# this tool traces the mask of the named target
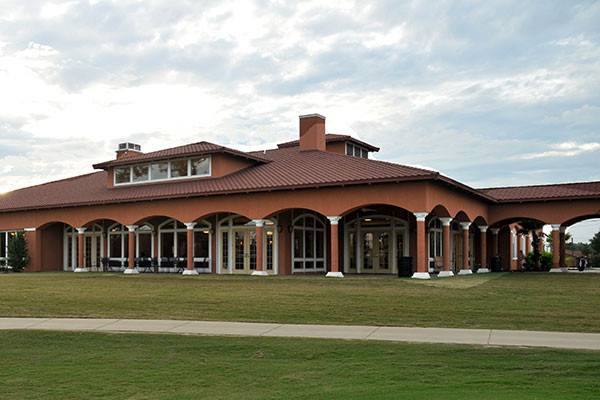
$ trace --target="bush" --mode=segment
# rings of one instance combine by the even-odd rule
[[[600,267],[600,254],[595,254],[595,255],[591,257],[589,265],[591,267]]]
[[[553,257],[552,253],[546,252],[542,252],[540,259],[541,270],[544,271],[548,271],[552,268],[553,258]]]
[[[13,237],[9,239],[8,245],[7,260],[7,264],[11,267],[14,272],[21,272],[26,267],[29,262],[29,258],[26,239],[23,232],[17,232]]]

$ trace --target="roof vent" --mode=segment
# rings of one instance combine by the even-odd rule
[[[141,146],[138,144],[133,143],[129,142],[124,142],[126,143],[121,143],[118,145],[118,149],[116,151],[117,155],[116,159],[120,159],[135,155],[142,154],[141,150]]]

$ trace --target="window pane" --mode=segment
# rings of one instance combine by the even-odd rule
[[[442,233],[440,232],[436,232],[436,256],[438,257],[442,256],[442,248],[441,250],[442,244]]]
[[[362,152],[362,158],[368,158],[368,151],[363,149]]]
[[[167,161],[162,163],[151,164],[151,179],[154,180],[163,179],[167,179],[168,177],[168,165]]]
[[[303,262],[301,261],[298,261],[294,262],[294,269],[299,269],[299,270],[303,269]]]
[[[229,247],[228,240],[229,236],[228,232],[223,232],[222,235],[222,268],[226,270],[228,267],[228,263]]]
[[[109,234],[110,246],[110,252],[109,257],[114,258],[118,258],[122,257],[121,246],[121,235],[119,234],[114,234],[116,235],[111,234],[110,236]]]
[[[133,182],[137,182],[146,181],[149,179],[149,167],[147,166],[135,166],[132,168],[133,172]]]
[[[316,258],[323,258],[324,256],[324,232],[322,231],[317,231],[316,234]]]
[[[354,153],[354,146],[350,144],[347,144],[346,153],[347,155],[351,155],[351,157]]]
[[[208,231],[194,231],[194,257],[199,258],[209,258],[209,235]]]
[[[294,258],[303,258],[303,231],[298,229],[294,230]]]
[[[171,177],[179,177],[188,176],[188,164],[187,160],[177,160],[175,161],[171,161]]]
[[[191,174],[195,176],[209,175],[210,171],[210,159],[208,158],[199,158],[197,159],[192,159],[191,162]]]
[[[6,257],[6,233],[0,233],[0,257]]]
[[[177,257],[187,257],[187,232],[177,232]]]
[[[139,243],[138,241],[139,251],[139,257],[145,258],[152,257],[152,235],[148,233],[144,233],[146,234],[139,234],[138,237]]]
[[[311,228],[310,230],[305,230],[305,258],[313,258],[314,256],[314,251],[315,239],[314,232]]]
[[[115,182],[118,183],[126,183],[130,182],[131,175],[129,167],[125,167],[121,168],[115,168],[114,172],[115,176]]]
[[[174,255],[174,240],[173,233],[171,232],[165,232],[167,233],[162,233],[160,234],[161,242],[161,252],[160,257],[173,257]]]
[[[361,149],[357,147],[355,147],[354,150],[354,156],[359,157],[361,156]]]

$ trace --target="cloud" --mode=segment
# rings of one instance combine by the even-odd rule
[[[518,159],[528,160],[551,157],[572,157],[577,156],[583,153],[598,151],[600,151],[600,143],[597,142],[593,143],[584,143],[580,144],[573,142],[564,142],[551,145],[552,150],[535,153],[529,153],[518,156]]]
[[[256,149],[297,137],[297,115],[312,112],[326,114],[329,132],[351,134],[383,148],[377,158],[413,165],[426,165],[473,186],[511,185],[600,179],[597,160],[600,136],[600,3],[594,1],[527,3],[512,1],[492,1],[476,4],[439,1],[434,8],[427,2],[370,1],[305,2],[251,1],[154,2],[123,1],[34,1],[4,0],[0,12],[0,191],[90,171],[92,162],[111,158],[117,142],[129,140],[139,142],[146,151],[205,139],[230,146]]]

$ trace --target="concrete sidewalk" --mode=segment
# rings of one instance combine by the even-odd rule
[[[493,346],[524,346],[575,349],[600,350],[600,334],[582,333],[523,331],[475,329],[422,328],[327,325],[306,325],[263,323],[163,320],[54,318],[0,318],[0,330],[43,330],[66,331],[123,332],[162,333],[192,335],[274,337],[291,337],[408,342],[462,344]]]

